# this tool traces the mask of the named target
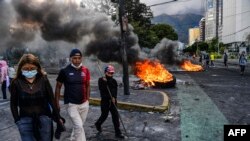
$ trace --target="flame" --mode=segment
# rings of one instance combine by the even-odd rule
[[[200,65],[192,64],[190,60],[184,60],[182,66],[181,64],[181,68],[187,71],[202,71],[203,69],[204,68]]]
[[[142,61],[136,62],[135,69],[135,75],[144,81],[144,82],[149,83],[150,86],[154,86],[155,85],[154,82],[162,82],[164,83],[169,82],[173,80],[173,75],[167,71],[163,65],[158,62],[160,61],[143,60],[145,61]]]

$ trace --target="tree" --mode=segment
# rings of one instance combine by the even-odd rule
[[[169,25],[167,24],[156,24],[158,25],[153,25],[151,28],[151,30],[155,32],[157,36],[160,40],[164,38],[167,38],[171,40],[178,40],[178,36],[174,29]]]
[[[134,23],[135,22],[139,24],[139,26],[141,26],[145,28],[149,28],[151,24],[151,18],[153,18],[153,14],[150,8],[143,3],[139,3],[141,2],[138,0],[132,0],[132,2],[130,1],[125,1],[125,9],[127,14],[128,20],[130,23]]]
[[[218,38],[213,38],[209,43],[209,45],[208,52],[217,52],[218,50]]]
[[[199,42],[198,45],[199,50],[202,51],[207,51],[209,46],[208,43],[204,42]]]
[[[134,32],[138,35],[139,41],[139,45],[142,47],[153,48],[156,44],[160,42],[161,39],[166,38],[170,39],[171,40],[175,40],[179,39],[177,34],[171,26],[166,24],[152,25],[151,22],[152,17],[153,19],[153,14],[150,8],[143,3],[140,3],[140,0],[130,0],[128,1],[124,1],[125,3],[125,10],[128,20],[128,21],[134,28]],[[113,2],[117,3],[120,1],[116,0],[112,0]],[[114,20],[115,16],[113,15],[112,19]]]
[[[188,47],[183,50],[183,52],[190,52],[188,53],[192,54],[196,53],[197,50],[202,51],[208,51],[209,46],[208,43],[204,42],[195,42],[195,43]],[[198,50],[197,48],[198,46]]]
[[[139,45],[142,47],[153,48],[159,41],[159,39],[155,33],[156,32],[154,32],[151,30],[146,30],[138,24],[140,23],[138,22],[134,22],[133,24],[134,28],[134,32],[138,35],[139,39]]]

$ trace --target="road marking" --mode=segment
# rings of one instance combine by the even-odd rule
[[[177,95],[180,100],[181,112],[181,133],[182,141],[222,141],[224,136],[223,131],[223,126],[228,123],[227,119],[224,116],[213,102],[200,87],[198,87],[196,83],[192,83],[195,85],[190,86],[186,85],[178,87],[178,91]]]

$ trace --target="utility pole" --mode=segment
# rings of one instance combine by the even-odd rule
[[[124,95],[130,95],[129,88],[129,81],[128,66],[127,55],[126,38],[126,32],[128,27],[128,23],[126,15],[125,16],[124,0],[119,0],[119,19],[121,34],[121,40],[120,42],[121,46],[120,50],[122,58],[123,70],[123,77],[124,91]]]
[[[218,51],[218,55],[220,53],[219,48],[219,39],[217,42]]]

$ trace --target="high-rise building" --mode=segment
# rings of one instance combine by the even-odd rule
[[[249,36],[250,34],[250,0],[223,0],[223,25],[222,39],[223,43],[230,45],[234,50],[238,51],[241,46],[247,47],[247,36]]]
[[[220,43],[222,40],[222,34],[223,18],[223,0],[216,0],[216,36],[218,39]]]
[[[220,39],[222,35],[222,30],[223,18],[222,20],[223,13],[222,8],[223,10],[223,0],[206,0],[206,5],[205,24],[205,40],[210,40],[214,38],[218,38],[220,41]]]
[[[199,24],[200,34],[200,41],[205,41],[205,18],[204,17],[200,20]]]
[[[196,42],[199,41],[200,37],[200,28],[198,27],[194,27],[196,28],[189,28],[189,45],[191,45]]]

